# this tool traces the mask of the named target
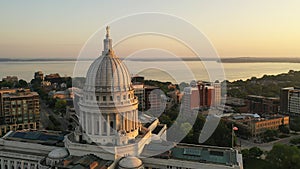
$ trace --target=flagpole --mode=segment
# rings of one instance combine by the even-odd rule
[[[232,131],[231,136],[232,134],[231,143],[232,144],[231,146],[233,149],[234,143],[233,138],[234,140],[233,136],[234,132],[233,126],[233,122],[232,124],[232,128],[231,129]]]

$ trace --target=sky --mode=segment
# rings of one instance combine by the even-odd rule
[[[300,57],[300,24],[299,20],[300,16],[300,1],[294,0],[274,0],[270,1],[252,0],[189,0],[185,1],[179,0],[118,0],[112,0],[108,1],[100,0],[89,1],[75,0],[45,0],[41,1],[35,0],[0,0],[0,58],[76,58],[87,40],[100,28],[112,21],[125,16],[143,12],[156,12],[168,14],[181,18],[193,25],[206,36],[221,57]],[[111,27],[113,34],[118,34],[122,32],[114,31]],[[125,53],[120,46],[119,54]],[[160,24],[152,19],[153,24]],[[189,54],[181,52],[182,56]],[[98,39],[102,40],[103,36]]]

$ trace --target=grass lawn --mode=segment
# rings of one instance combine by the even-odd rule
[[[271,166],[272,165],[267,162],[267,161],[259,159],[245,159],[244,162],[244,169],[266,169],[275,168]]]

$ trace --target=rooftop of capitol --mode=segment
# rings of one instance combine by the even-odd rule
[[[68,134],[63,132],[47,131],[39,131],[25,130],[22,130],[18,131],[11,131],[9,132],[4,136],[1,138],[5,140],[19,141],[23,142],[36,143],[44,145],[48,145],[55,146],[63,147],[64,145],[63,141],[64,139],[64,135]]]
[[[231,166],[232,165],[240,165],[239,162],[238,152],[235,150],[229,147],[217,147],[202,145],[180,144],[178,144],[169,150],[163,153],[153,156],[153,158],[171,159],[187,161],[191,161],[203,163],[207,163],[225,165]],[[153,144],[147,145],[143,152],[144,155],[151,154],[151,150],[153,154],[156,151],[160,151],[165,148],[160,147],[163,143],[159,145],[155,145],[155,143]]]

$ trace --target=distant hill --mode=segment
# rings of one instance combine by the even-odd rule
[[[74,61],[77,59],[60,58],[62,59],[58,58],[49,58],[43,59],[39,58],[29,59],[17,59],[13,58],[15,59],[7,58],[0,58],[0,62],[24,62],[39,61]]]
[[[236,58],[222,58],[221,61],[223,63],[247,63],[264,62],[279,62],[284,63],[282,62],[289,63],[300,63],[300,58],[293,57],[285,58],[270,58],[262,57],[264,58],[254,57],[240,57]]]
[[[295,71],[291,70],[287,73],[284,73],[276,75],[265,75],[261,78],[253,77],[249,79],[242,81],[244,80],[239,80],[231,82],[227,81],[226,86],[227,84],[227,92],[228,96],[230,96],[240,98],[246,98],[248,94],[249,95],[258,95],[270,97],[279,97],[281,88],[287,87],[291,87],[300,86],[300,71]]]
[[[267,62],[271,62],[292,63],[300,63],[300,58],[295,57],[283,58],[269,58],[263,57],[265,58],[257,57],[239,57],[233,58],[235,57],[229,58],[223,58],[217,59],[219,58],[215,58],[201,57],[203,58],[191,57],[171,58],[164,57],[156,58],[145,58],[141,57],[131,58],[122,58],[121,56],[121,60],[126,59],[126,60],[135,61],[143,61],[147,62],[160,61],[201,61],[199,60],[206,61],[215,61],[225,63],[248,63]],[[30,59],[4,58],[0,58],[0,62],[22,62],[43,61],[75,61],[78,59],[74,58],[34,58]],[[82,58],[79,60],[88,61],[94,60],[94,58]]]

